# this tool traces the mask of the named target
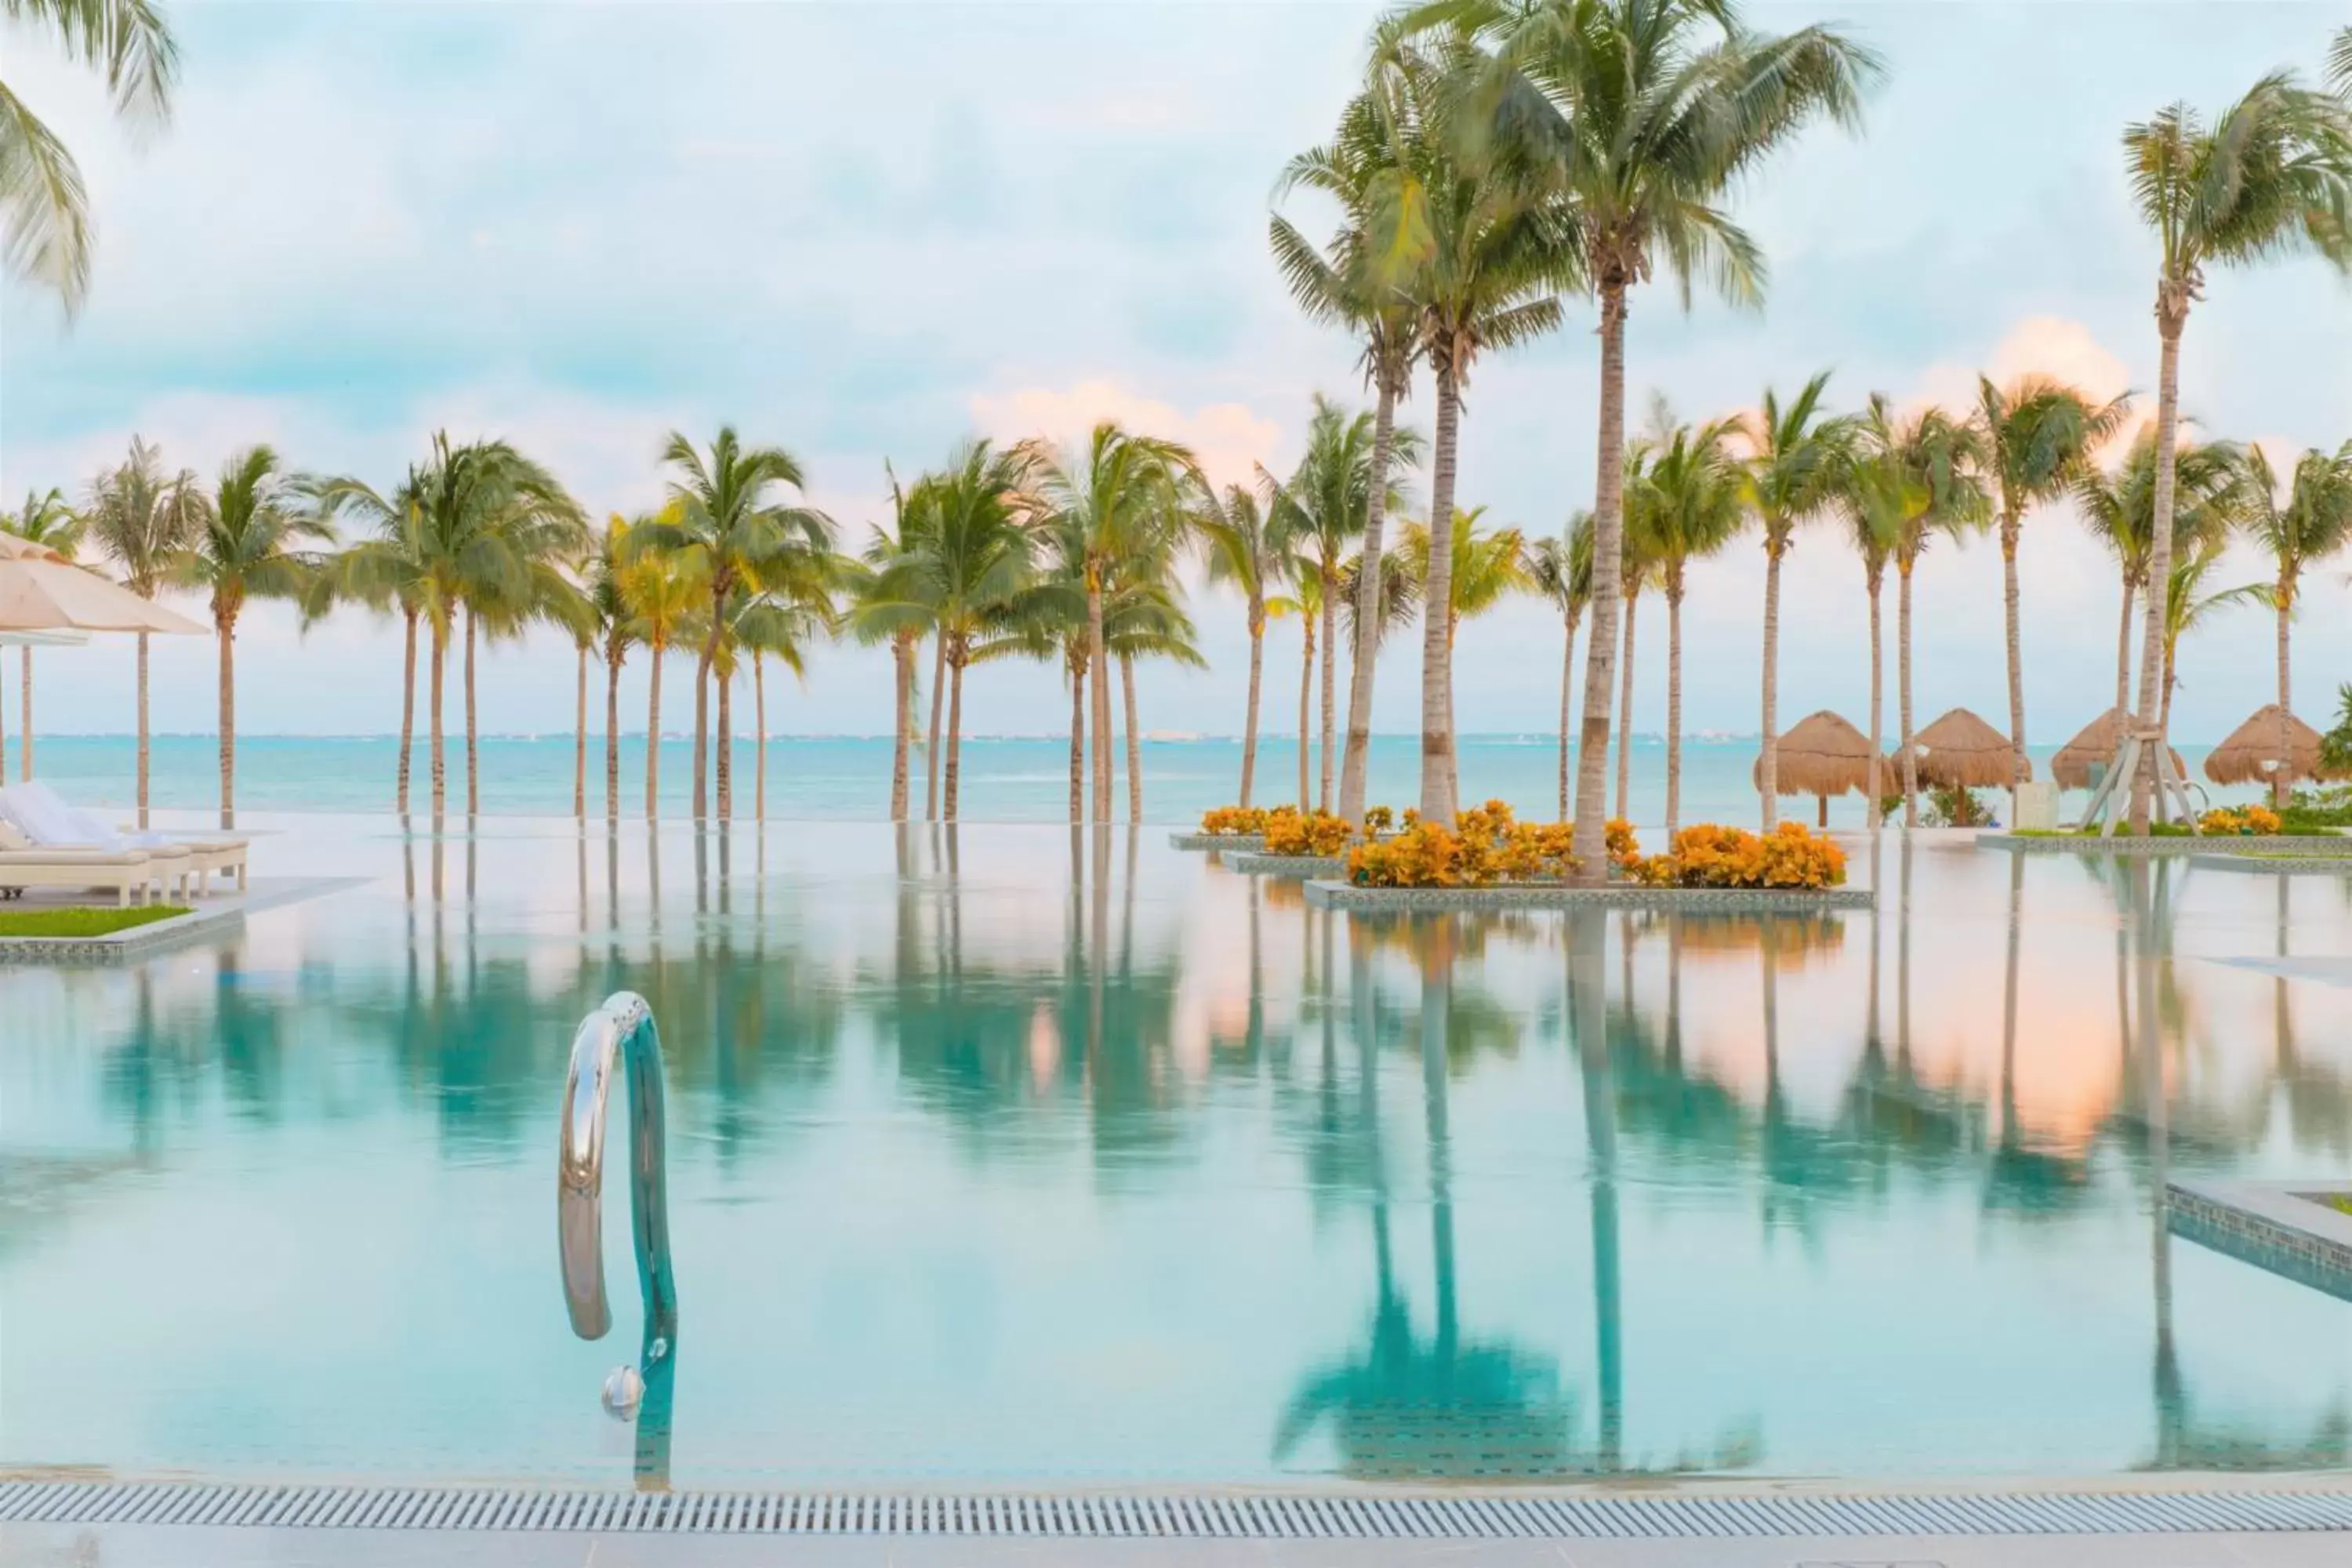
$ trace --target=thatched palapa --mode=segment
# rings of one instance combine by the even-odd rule
[[[2125,726],[2135,722],[2135,716],[2121,709],[2111,709],[2080,731],[2054,755],[2050,765],[2053,778],[2062,788],[2078,790],[2094,788],[2094,770],[2114,764]],[[2178,751],[2169,749],[2175,773],[2185,777],[2185,766]]]
[[[1821,799],[1821,822],[1826,826],[1828,797],[1850,791],[1868,791],[1870,742],[1853,725],[1836,713],[1824,710],[1812,713],[1780,735],[1777,746],[1777,784],[1783,795],[1813,794]],[[1756,788],[1762,789],[1760,754],[1750,772]],[[1885,787],[1892,773],[1883,773],[1880,784]]]
[[[2219,784],[2268,784],[2280,777],[2290,781],[2320,778],[2320,735],[2310,725],[2287,714],[2287,752],[2284,766],[2273,772],[2263,765],[2278,760],[2280,708],[2274,703],[2263,706],[2223,740],[2205,760],[2203,769],[2209,780]]]
[[[1916,773],[1922,784],[1953,788],[2010,787],[2013,782],[2031,781],[2031,761],[2020,764],[2009,738],[1968,709],[1953,709],[1914,735],[1918,752]]]

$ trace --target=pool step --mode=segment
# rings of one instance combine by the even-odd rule
[[[699,1492],[633,1493],[604,1490],[17,1481],[0,1483],[0,1523],[211,1525],[279,1528],[879,1536],[1299,1539],[1564,1539],[1972,1536],[2352,1531],[2352,1487],[2268,1491],[1969,1492],[1867,1495],[1378,1495],[1213,1491],[932,1494]]]

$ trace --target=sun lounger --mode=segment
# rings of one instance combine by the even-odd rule
[[[15,899],[32,887],[110,890],[116,894],[117,907],[127,908],[135,900],[145,904],[166,875],[147,853],[136,850],[110,851],[83,848],[44,848],[28,846],[22,835],[0,824],[0,896]]]
[[[85,847],[114,852],[142,851],[156,862],[164,880],[177,888],[182,897],[209,893],[212,872],[232,876],[240,892],[247,887],[247,840],[232,838],[185,838],[163,833],[118,830],[66,801],[47,784],[37,780],[0,789],[0,821],[9,822],[37,848]]]

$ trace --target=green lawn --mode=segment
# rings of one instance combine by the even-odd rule
[[[2331,1193],[2314,1195],[2317,1201],[2342,1213],[2352,1215],[2352,1194]]]
[[[113,934],[189,913],[187,908],[161,905],[129,909],[80,907],[52,910],[0,910],[0,938],[91,938]]]

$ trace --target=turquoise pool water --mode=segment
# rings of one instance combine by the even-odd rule
[[[0,971],[0,1472],[740,1484],[1710,1473],[1886,1477],[2347,1467],[2352,1440],[2352,1305],[2163,1234],[2150,1195],[2167,1174],[2352,1175],[2352,881],[2154,868],[2145,880],[1933,838],[1878,855],[1881,912],[1775,921],[1536,915],[1355,925],[1167,845],[1162,832],[782,826],[713,840],[509,819],[436,845],[376,818],[268,818],[257,873],[368,877],[366,887],[251,917],[242,932],[119,971]],[[600,1381],[635,1351],[638,1314],[617,1159],[605,1237],[616,1330],[595,1344],[570,1334],[556,1275],[554,1145],[567,1048],[581,1015],[624,986],[652,1000],[667,1057],[679,1340],[669,1411],[635,1431],[599,1409]],[[2144,950],[2156,1028],[2138,1034]]]

